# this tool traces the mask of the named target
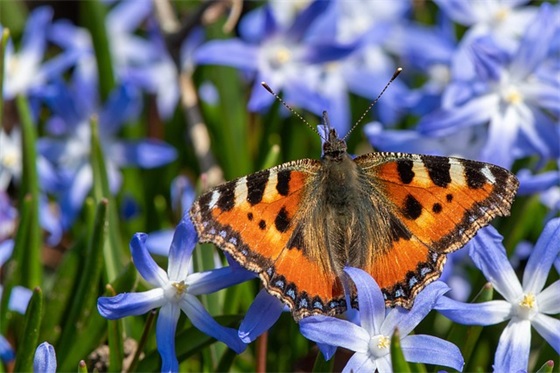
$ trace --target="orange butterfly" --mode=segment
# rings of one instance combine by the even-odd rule
[[[501,167],[485,163],[457,158],[400,153],[374,152],[352,159],[347,152],[346,144],[329,125],[325,112],[324,123],[329,132],[323,147],[324,154],[320,160],[304,159],[290,162],[227,182],[214,188],[198,198],[193,205],[190,215],[201,241],[215,243],[244,267],[259,274],[267,291],[289,306],[296,320],[315,314],[333,315],[347,310],[343,285],[343,269],[346,265],[363,269],[372,275],[382,290],[387,306],[411,307],[415,297],[425,286],[439,278],[448,253],[459,249],[494,217],[508,215],[518,184],[516,176]]]

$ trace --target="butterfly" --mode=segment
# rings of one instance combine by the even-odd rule
[[[201,195],[193,204],[190,215],[201,242],[213,242],[248,270],[258,273],[267,291],[288,305],[295,320],[312,315],[333,315],[347,310],[343,267],[348,266],[357,267],[371,274],[381,288],[387,306],[412,307],[415,296],[426,286],[440,277],[447,254],[462,247],[496,216],[507,216],[519,183],[515,176],[506,169],[487,163],[451,157],[385,152],[374,152],[353,158],[348,154],[346,144],[329,125],[325,112],[323,122],[328,131],[321,159],[303,159],[290,162],[224,183]],[[356,306],[355,288],[351,295],[351,306]]]

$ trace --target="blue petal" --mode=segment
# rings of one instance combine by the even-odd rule
[[[392,309],[387,315],[383,323],[382,327],[378,329],[381,334],[388,335],[392,335],[397,327],[398,328],[402,336],[408,335],[425,317],[434,307],[438,299],[445,293],[449,291],[449,287],[442,281],[436,281],[428,286],[416,296],[413,307],[409,310],[406,310],[401,307]]]
[[[9,298],[8,309],[14,311],[15,311],[23,315],[25,315],[28,304],[32,296],[33,292],[29,289],[22,286],[15,286],[11,289],[10,300]]]
[[[529,320],[512,320],[503,331],[500,337],[497,350],[495,356],[493,368],[497,372],[512,372],[527,371],[529,358],[531,338],[531,324]]]
[[[14,359],[15,355],[14,351],[9,343],[6,339],[6,338],[1,335],[0,336],[0,359],[4,362],[8,362]]]
[[[538,314],[531,320],[532,324],[535,329],[547,342],[550,346],[554,348],[557,353],[560,354],[560,320],[554,318],[550,316],[542,314]]]
[[[180,281],[186,279],[189,272],[189,267],[192,256],[192,253],[198,240],[198,236],[194,227],[189,218],[186,218],[181,221],[176,228],[169,253],[168,270],[168,275],[171,280]]]
[[[141,97],[141,93],[139,89],[131,84],[121,84],[111,92],[109,97],[99,115],[99,129],[101,134],[108,137],[117,133],[125,122],[129,121],[138,117],[142,107]]]
[[[520,186],[518,192],[519,195],[529,195],[538,193],[543,192],[550,188],[560,185],[560,172],[556,171],[551,171],[540,174],[533,175],[530,171],[526,169],[522,169],[516,175],[520,183]]]
[[[150,253],[163,256],[168,256],[173,238],[174,234],[174,230],[170,229],[160,230],[161,231],[150,232],[146,240],[146,245]]]
[[[485,123],[490,120],[496,109],[500,99],[495,95],[485,95],[471,100],[461,106],[446,110],[437,111],[421,119],[418,125],[418,130],[424,134],[434,136],[436,135],[441,136],[450,134],[459,129],[466,127]]]
[[[364,353],[368,352],[368,344],[370,339],[370,335],[365,329],[358,326],[345,320],[335,318],[319,315],[307,317],[301,320],[299,324],[301,333],[305,337],[318,343],[333,345],[339,346],[354,351]]]
[[[455,21],[464,25],[470,25],[479,21],[478,17],[474,11],[472,3],[461,0],[435,0],[435,2],[441,10],[445,12],[451,18]]]
[[[480,230],[474,238],[469,244],[469,253],[475,264],[492,284],[497,291],[504,296],[505,299],[514,302],[523,292],[521,285],[505,253],[505,249],[502,244],[502,236],[491,225]]]
[[[156,325],[156,336],[158,352],[159,352],[162,359],[162,372],[178,372],[179,370],[178,362],[175,349],[175,335],[177,323],[180,315],[180,309],[176,303],[170,302],[161,308],[158,317]]]
[[[392,372],[392,369],[382,369],[377,363],[384,358],[378,359],[374,361],[369,357],[367,353],[354,353],[347,363],[342,372],[345,373],[353,373],[355,372],[360,373],[371,372],[388,373]],[[392,366],[389,360],[389,368]]]
[[[560,218],[555,218],[548,222],[540,236],[527,263],[523,277],[523,288],[525,292],[530,292],[534,294],[538,294],[543,289],[552,265],[554,261],[558,256],[560,252]]]
[[[122,293],[112,297],[102,297],[98,298],[97,307],[100,314],[105,318],[113,320],[128,316],[142,315],[153,309],[160,307],[167,302],[165,298],[163,289],[157,288],[145,292],[137,293]]]
[[[540,6],[540,9],[534,20],[529,25],[520,44],[516,54],[512,61],[510,70],[511,74],[517,78],[524,78],[533,73],[539,64],[543,62],[547,56],[557,29],[557,11],[552,9],[551,5],[546,3]]]
[[[194,57],[197,64],[213,64],[230,66],[248,71],[255,71],[258,67],[258,53],[256,48],[237,39],[224,40],[226,41],[217,40],[211,41],[199,47],[196,51]]]
[[[149,169],[163,166],[170,163],[176,159],[177,155],[175,148],[165,142],[153,139],[148,139],[140,141],[122,141],[112,144],[110,151],[110,156],[113,162],[121,166],[134,166]]]
[[[450,367],[456,370],[462,371],[464,364],[464,360],[458,347],[452,343],[433,336],[423,335],[411,335],[401,340],[401,345],[406,361],[420,363],[445,366]]]
[[[253,279],[256,275],[252,272],[244,270],[235,270],[230,267],[224,267],[212,270],[190,274],[187,278],[186,283],[189,287],[188,290],[189,294],[196,295],[207,294],[212,293],[231,286]]]
[[[557,295],[560,294],[560,280],[558,280],[546,287],[543,291],[536,295],[537,299],[539,312],[552,315],[560,313],[560,297]]]
[[[167,273],[162,269],[161,269],[150,255],[146,245],[146,239],[147,235],[143,233],[136,233],[131,240],[130,247],[134,263],[138,271],[144,279],[154,286],[157,287],[164,287],[169,280]]]
[[[15,241],[11,239],[7,239],[4,241],[0,242],[0,267],[2,267],[11,256],[12,254],[15,243]]]
[[[269,294],[266,290],[262,289],[257,295],[248,310],[239,328],[238,334],[240,339],[245,343],[250,343],[276,323],[284,309],[283,303],[275,297]]]
[[[344,271],[349,275],[356,286],[357,290],[360,313],[360,319],[361,325],[371,336],[379,333],[382,324],[385,318],[385,303],[383,295],[379,287],[373,278],[367,273],[361,269],[349,267],[345,267]]]
[[[54,347],[47,342],[42,342],[37,348],[35,352],[33,363],[33,372],[56,373],[57,363]]]
[[[242,352],[246,349],[246,345],[241,340],[238,335],[237,330],[223,326],[217,323],[205,309],[199,300],[195,297],[187,293],[182,299],[180,306],[195,327],[211,337],[223,342],[238,354]]]
[[[328,1],[315,0],[311,4],[298,14],[293,23],[287,31],[286,34],[294,40],[298,40],[302,39],[305,35],[311,24],[318,18],[322,15],[322,14],[330,5]]]
[[[473,304],[456,301],[447,297],[440,297],[434,308],[446,317],[457,323],[467,325],[493,325],[505,321],[511,317],[512,309],[512,305],[506,301],[498,300],[481,303],[477,303]]]

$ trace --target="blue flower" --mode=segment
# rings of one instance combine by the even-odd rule
[[[550,60],[549,51],[554,36],[558,29],[558,24],[555,20],[555,10],[548,4],[543,4],[533,22],[528,28],[517,48],[512,52],[499,47],[491,37],[482,37],[473,41],[470,47],[470,58],[474,58],[474,65],[478,76],[486,78],[466,83],[462,82],[449,88],[446,93],[454,98],[452,103],[444,103],[444,108],[423,118],[418,125],[420,132],[427,136],[443,136],[464,128],[488,124],[487,140],[479,158],[486,161],[510,167],[514,160],[526,156],[538,154],[543,161],[560,157],[560,129],[555,123],[558,119],[560,103],[558,92],[558,85],[554,76],[558,74],[558,69],[546,69]]]
[[[27,306],[32,295],[32,292],[28,289],[21,286],[14,286],[11,290],[8,306],[9,310],[15,311],[23,315],[26,311]],[[3,361],[10,361],[15,358],[15,354],[11,346],[4,336],[0,335],[0,359]],[[14,241],[9,239],[8,240],[0,241],[0,267],[2,267],[7,260],[11,257],[14,245]],[[3,288],[0,284],[0,297],[2,297]]]
[[[54,347],[47,342],[42,342],[37,348],[35,352],[33,363],[33,372],[56,373],[57,363]]]
[[[316,44],[309,42],[309,34],[312,24],[328,6],[328,2],[314,1],[287,26],[280,25],[270,7],[266,6],[246,15],[240,24],[240,38],[228,40],[214,40],[200,46],[196,51],[194,58],[198,64],[217,64],[235,67],[247,73],[256,83],[247,107],[252,111],[261,111],[268,108],[275,98],[260,86],[260,82],[265,81],[274,89],[278,91],[283,90],[285,100],[299,107],[307,109],[319,115],[326,107],[324,98],[313,89],[316,78],[320,73],[319,64],[346,56],[352,51],[353,47],[322,43]]]
[[[525,268],[522,282],[520,283],[505,254],[505,249],[501,243],[502,238],[494,228],[490,227],[480,231],[471,242],[471,255],[475,263],[481,270],[496,290],[505,299],[473,304],[460,303],[444,296],[439,299],[435,309],[455,322],[470,325],[491,325],[510,320],[500,338],[494,361],[494,370],[500,372],[515,372],[528,369],[531,338],[531,325],[560,355],[560,320],[551,316],[560,313],[560,279],[543,289],[553,262],[557,259],[560,252],[560,218],[555,218],[548,223],[536,244]]]
[[[401,335],[401,343],[404,355],[407,361],[448,366],[458,370],[462,369],[464,362],[459,349],[451,343],[436,337],[425,335],[409,335],[412,331],[432,309],[437,299],[449,289],[444,283],[438,281],[428,286],[417,296],[414,305],[410,311],[395,307],[386,313],[385,303],[381,290],[372,278],[366,273],[359,269],[346,267],[345,271],[352,279],[357,288],[359,305],[360,326],[345,320],[324,316],[311,316],[300,321],[300,330],[305,337],[324,345],[335,344],[355,352],[344,368],[344,372],[391,372],[392,368],[390,352],[390,339],[397,328]],[[330,357],[332,350],[330,350],[326,357]],[[324,352],[327,347],[320,346]]]
[[[58,133],[53,137],[44,137],[38,140],[38,151],[54,165],[61,179],[59,191],[63,225],[67,229],[75,219],[83,204],[84,200],[92,185],[92,171],[90,163],[91,133],[89,118],[93,113],[82,110],[86,108],[92,108],[91,97],[87,93],[92,91],[86,89],[83,93],[74,91],[74,86],[69,86],[59,82],[53,83],[44,98],[54,113],[51,122],[58,122]],[[116,135],[126,121],[136,117],[140,109],[138,100],[140,93],[133,85],[121,85],[114,90],[103,108],[99,109],[99,129],[100,143],[103,148],[111,192],[115,193],[120,188],[121,182],[120,167],[134,166],[144,168],[160,167],[176,159],[176,149],[161,141],[152,139],[133,141],[119,140]],[[80,78],[76,83],[78,88],[82,87]]]
[[[156,288],[142,293],[125,293],[112,297],[99,297],[98,302],[98,309],[101,315],[109,319],[116,319],[128,316],[143,314],[155,308],[161,308],[159,314],[156,327],[156,337],[158,348],[163,362],[162,371],[178,371],[178,363],[175,353],[175,334],[177,323],[181,310],[186,314],[194,326],[210,336],[227,344],[230,348],[239,353],[245,349],[245,345],[239,338],[236,330],[220,326],[208,313],[196,296],[213,292],[236,284],[252,278],[253,274],[245,271],[236,271],[228,267],[197,273],[189,273],[191,256],[198,238],[191,221],[187,218],[177,226],[170,250],[167,273],[156,264],[149,254],[145,243],[147,235],[139,233],[134,236],[130,244],[133,260],[141,275]]]
[[[78,56],[74,53],[65,51],[48,61],[42,62],[48,42],[47,38],[51,24],[53,12],[50,7],[39,7],[29,14],[24,32],[21,47],[16,54],[11,39],[7,46],[5,58],[5,77],[3,91],[5,100],[11,100],[18,94],[32,95],[43,88],[50,79],[57,76],[74,64]]]
[[[174,113],[179,97],[178,73],[175,65],[165,46],[165,42],[154,17],[153,0],[124,0],[116,4],[107,15],[106,22],[111,50],[115,63],[115,70],[120,79],[136,85],[149,93],[154,95],[160,115],[165,119],[169,118]],[[137,32],[140,25],[145,25],[147,29],[147,38],[140,37]]]

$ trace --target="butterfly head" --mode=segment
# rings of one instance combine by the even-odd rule
[[[347,146],[345,141],[339,137],[335,129],[331,127],[328,118],[327,113],[325,110],[323,113],[323,126],[328,133],[326,133],[326,137],[323,146],[323,158],[337,159],[342,157],[347,152]]]

